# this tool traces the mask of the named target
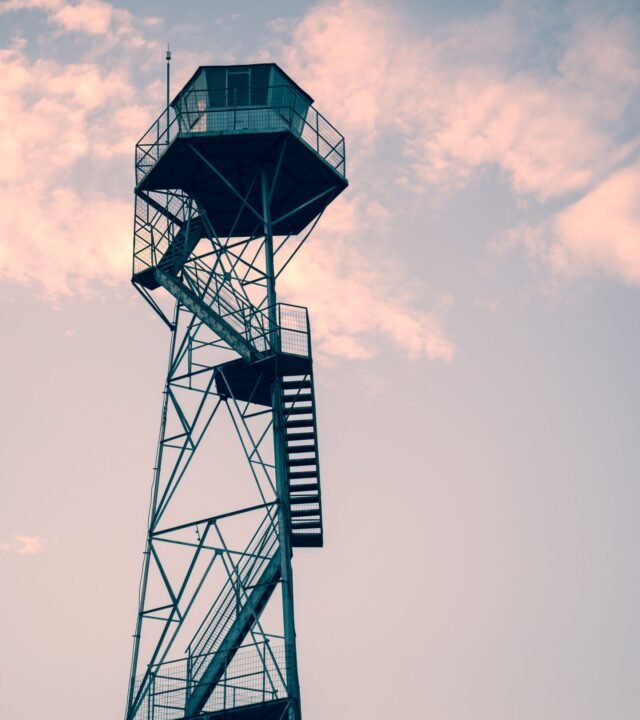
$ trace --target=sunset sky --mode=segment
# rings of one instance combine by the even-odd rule
[[[310,307],[313,334],[326,538],[325,549],[295,552],[294,577],[304,720],[422,718],[437,720],[629,720],[640,716],[640,480],[640,5],[637,0],[407,0],[383,1],[134,0],[0,0],[0,296],[2,396],[0,418],[0,717],[15,720],[112,720],[123,716],[147,511],[169,336],[131,286],[134,145],[164,105],[164,51],[171,42],[174,94],[199,65],[275,61],[315,98],[315,106],[346,136],[349,189],[332,205],[278,287],[281,299]]]

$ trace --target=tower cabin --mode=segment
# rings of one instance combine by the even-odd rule
[[[314,100],[292,80],[276,64],[259,64],[255,65],[200,67],[176,97],[172,104],[179,119],[180,133],[206,133],[229,134],[289,130],[298,136],[302,134],[308,111]]]
[[[228,66],[201,66],[174,98],[165,114],[159,118],[139,142],[136,149],[136,195],[147,201],[150,193],[181,190],[194,200],[201,215],[205,215],[218,237],[250,237],[263,233],[263,219],[256,210],[263,207],[264,177],[269,187],[271,229],[274,235],[293,235],[300,232],[346,187],[344,138],[313,106],[313,99],[274,63]]]

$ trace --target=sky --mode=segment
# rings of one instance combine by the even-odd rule
[[[169,338],[166,329],[131,287],[134,144],[164,108],[165,45],[172,44],[172,91],[177,91],[199,65],[275,61],[315,98],[315,105],[346,137],[349,188],[330,208],[278,287],[281,299],[311,308],[324,506],[326,548],[296,552],[293,570],[304,720],[404,717],[472,720],[628,720],[640,715],[640,567],[638,561],[640,300],[640,7],[636,0],[553,2],[436,0],[210,1],[3,0],[0,4],[0,316],[2,348],[0,555],[0,716],[20,720],[47,715],[50,720],[110,720],[124,711],[148,500]]]

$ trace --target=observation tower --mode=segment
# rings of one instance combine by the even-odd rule
[[[250,720],[301,720],[296,650],[291,559],[293,549],[323,546],[322,501],[310,327],[307,308],[277,302],[276,283],[333,199],[346,188],[344,137],[315,109],[312,98],[275,64],[200,67],[136,145],[136,168],[133,285],[170,329],[170,349],[152,486],[125,720],[176,720],[187,718]]]

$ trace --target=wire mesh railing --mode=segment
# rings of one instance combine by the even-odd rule
[[[275,333],[271,329],[272,315],[270,307],[264,308],[257,308],[250,306],[222,316],[224,320],[240,333],[251,346],[260,353],[281,353],[300,357],[311,358],[311,342],[308,311],[306,307],[283,303],[276,303],[275,308],[275,320],[276,324]]]
[[[277,85],[244,88],[241,96],[231,96],[228,90],[190,91],[182,94],[176,104],[163,112],[142,137],[136,146],[136,182],[140,183],[177,136],[216,135],[270,132],[288,130],[310,147],[337,172],[344,177],[346,173],[346,162],[344,137],[330,122],[315,109],[303,95],[290,85]]]
[[[281,303],[276,305],[277,310],[276,315],[277,319],[279,339],[279,352],[304,357],[311,357],[311,344],[308,313],[308,308],[289,304]]]
[[[190,678],[195,681],[200,679],[206,668],[207,659],[216,651],[224,639],[229,627],[240,612],[250,593],[250,589],[275,553],[278,545],[278,534],[271,515],[266,515],[251,540],[239,562],[231,571],[229,577],[200,626],[188,648],[190,660]]]
[[[140,182],[163,154],[179,133],[179,126],[178,117],[173,108],[167,108],[152,124],[136,145],[135,167],[136,171],[136,183]]]
[[[286,656],[284,644],[272,642],[266,638],[241,647],[230,653],[224,674],[214,687],[202,711],[207,714],[252,705],[256,705],[287,697],[285,681],[286,675]],[[196,683],[191,673],[193,656],[156,665],[152,669],[152,677],[148,692],[136,715],[136,720],[177,720],[184,718],[188,699]]]
[[[136,195],[134,230],[134,242],[133,271],[134,275],[150,268],[157,266],[188,223],[197,221],[195,201],[181,190],[154,191],[147,199]]]

